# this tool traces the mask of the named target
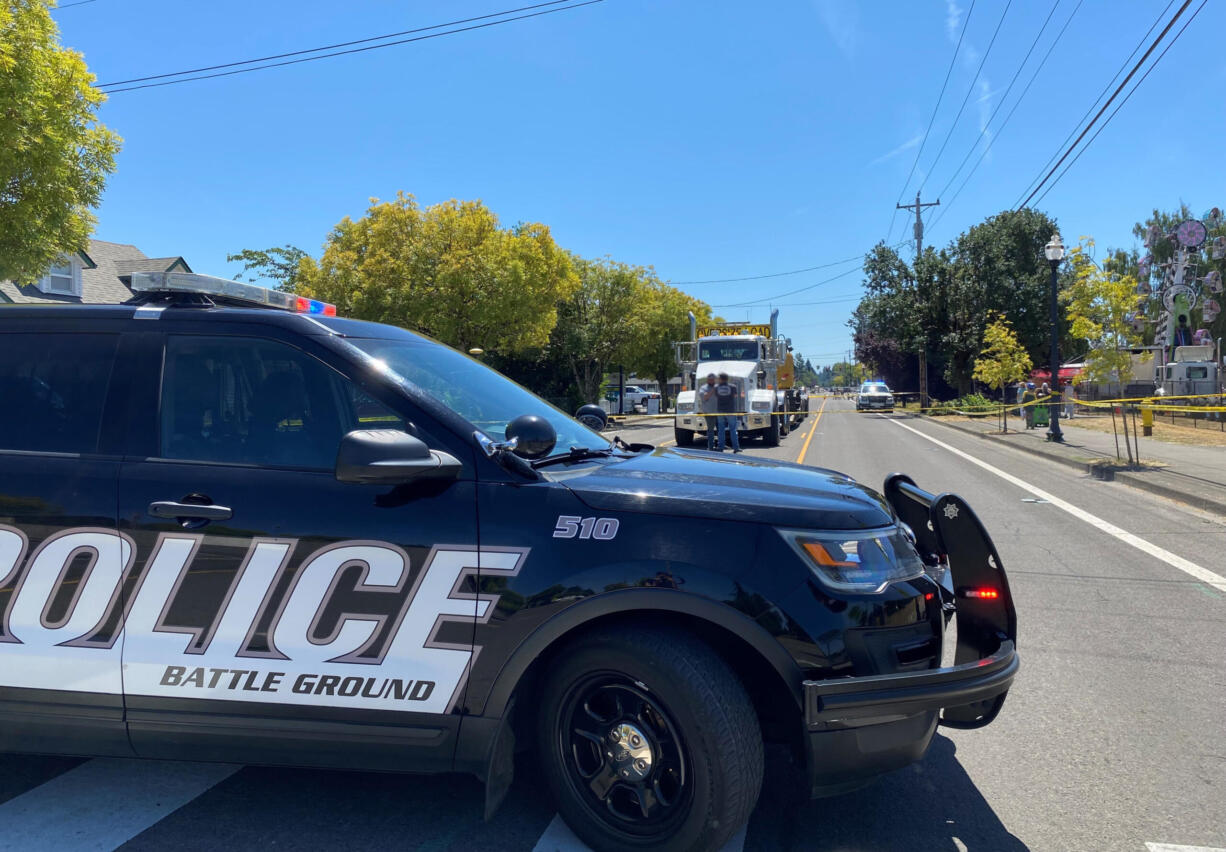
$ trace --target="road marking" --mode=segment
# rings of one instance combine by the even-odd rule
[[[1145,842],[1147,852],[1226,852],[1226,848],[1214,847],[1194,846],[1160,843]]]
[[[531,852],[591,852],[590,848],[575,836],[559,815],[555,815]],[[739,831],[719,852],[739,852],[743,849],[746,833],[746,826]]]
[[[797,459],[797,464],[803,464],[808,449],[825,408],[826,402],[824,398],[810,430],[803,445],[800,453]]]
[[[237,765],[108,758],[92,759],[0,805],[0,849],[24,852],[111,852],[243,767]]]
[[[1145,540],[1035,486],[897,420],[883,418],[937,445],[1040,498],[1127,544],[1184,572],[1219,591],[1226,592],[1226,578]]]

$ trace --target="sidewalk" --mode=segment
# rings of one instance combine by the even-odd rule
[[[1076,427],[1076,421],[1059,421],[1066,440],[1062,445],[1046,442],[1046,428],[1015,431],[1011,427],[1007,435],[999,435],[999,421],[993,418],[952,421],[945,417],[928,417],[929,421],[998,442],[1069,466],[1103,479],[1112,479],[1208,511],[1226,515],[1226,448],[1182,445],[1158,441],[1152,438],[1140,437],[1140,455],[1145,462],[1157,462],[1161,467],[1128,470],[1126,460],[1121,462],[1116,459],[1115,438],[1112,434]],[[1123,437],[1121,433],[1120,446],[1123,454]]]

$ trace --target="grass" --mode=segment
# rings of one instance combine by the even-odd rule
[[[1135,421],[1142,440],[1156,440],[1168,443],[1195,446],[1215,446],[1226,447],[1226,432],[1221,431],[1222,427],[1221,422],[1207,421],[1199,421],[1194,428],[1189,418],[1177,417],[1174,426],[1169,418],[1162,419],[1159,412],[1155,412],[1155,419],[1152,436],[1144,436],[1141,430],[1141,419],[1139,414]],[[1112,432],[1112,420],[1109,414],[1086,416],[1078,415],[1070,421],[1061,420],[1065,425],[1108,433]],[[1116,426],[1122,436],[1121,424],[1117,416]],[[1129,429],[1131,430],[1133,422],[1130,418]]]

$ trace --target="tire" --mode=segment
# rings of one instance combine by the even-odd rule
[[[668,850],[691,852],[720,849],[747,821],[759,795],[763,774],[763,742],[757,716],[742,684],[711,648],[683,631],[606,628],[581,639],[551,666],[551,676],[544,689],[538,723],[540,761],[560,814],[577,836],[597,852]],[[609,735],[621,735],[615,750]],[[635,787],[652,793],[639,799]],[[618,752],[623,760],[609,759]]]
[[[675,442],[678,447],[688,447],[693,445],[694,439],[694,431],[686,430],[675,427],[674,432],[675,438]]]
[[[769,447],[778,447],[781,441],[779,415],[772,415],[770,425],[763,433],[763,444]]]

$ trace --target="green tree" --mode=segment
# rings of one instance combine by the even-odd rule
[[[27,281],[41,276],[61,255],[84,248],[96,221],[91,210],[99,204],[107,176],[114,170],[121,139],[98,122],[96,112],[106,97],[91,85],[94,79],[81,54],[62,46],[46,0],[0,0],[0,279]]]
[[[304,273],[303,262],[310,260],[306,252],[294,246],[288,244],[282,247],[275,247],[264,250],[244,249],[235,254],[228,254],[226,258],[228,262],[243,261],[243,273],[250,273],[249,277],[251,281],[269,280],[274,282],[274,289],[295,293]],[[306,270],[313,269],[312,265],[308,263]],[[235,278],[242,281],[242,273]]]
[[[450,201],[422,209],[412,196],[401,192],[393,202],[373,201],[362,219],[343,219],[329,235],[319,264],[303,257],[296,285],[303,294],[336,304],[342,315],[403,326],[424,332],[462,351],[476,346],[494,352],[515,353],[545,346],[558,319],[558,303],[569,298],[580,285],[569,255],[555,244],[547,227],[533,222],[502,229],[495,214],[478,201]]]
[[[564,355],[570,365],[575,384],[583,401],[594,402],[598,397],[605,374],[620,364],[627,366],[646,330],[647,319],[644,307],[648,297],[647,270],[608,259],[587,260],[574,257],[572,261],[580,283],[573,295],[558,306],[558,321],[552,342]]]
[[[996,314],[986,328],[984,334],[984,347],[974,365],[973,376],[975,380],[983,383],[994,389],[999,390],[1026,377],[1032,366],[1031,359],[1019,341],[1008,320]],[[1007,405],[1002,405],[1002,431],[1007,432]]]
[[[636,312],[641,312],[641,321],[634,324],[634,336],[629,343],[628,364],[637,375],[654,377],[661,389],[662,407],[668,407],[667,383],[679,370],[674,343],[688,339],[689,329],[688,313],[693,312],[699,325],[711,322],[711,309],[706,303],[658,280],[652,271],[648,270],[641,305],[636,306]]]
[[[1132,327],[1131,318],[1138,305],[1137,282],[1132,275],[1121,275],[1100,267],[1092,260],[1093,239],[1086,239],[1068,254],[1073,271],[1073,279],[1066,292],[1067,314],[1073,337],[1085,342],[1089,348],[1084,360],[1085,366],[1078,380],[1098,383],[1123,382],[1132,365],[1130,349],[1141,344],[1140,336]],[[1125,442],[1131,463],[1133,459],[1125,417]]]

